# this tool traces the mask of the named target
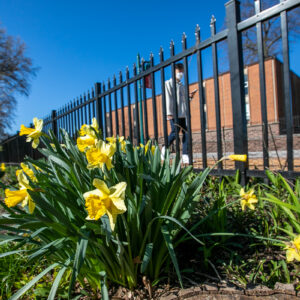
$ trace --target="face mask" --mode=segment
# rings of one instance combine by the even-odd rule
[[[176,79],[181,80],[183,76],[183,73],[181,72],[176,74]]]

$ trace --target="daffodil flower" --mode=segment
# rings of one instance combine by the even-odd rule
[[[243,212],[245,210],[246,206],[250,208],[248,209],[254,210],[255,208],[254,204],[258,202],[258,198],[257,200],[255,193],[254,195],[254,190],[252,189],[246,193],[243,188],[241,188],[240,193],[241,198],[240,202],[242,207]]]
[[[136,147],[138,148],[136,149],[145,148],[145,154],[148,152],[150,144],[150,140],[145,144],[147,145],[145,145],[141,143],[140,142],[140,146]],[[155,147],[153,144],[151,147],[151,151],[154,156],[155,149]]]
[[[88,168],[91,169],[99,167],[103,170],[105,164],[108,170],[109,170],[113,167],[112,162],[112,158],[116,150],[116,148],[112,145],[108,144],[101,140],[99,140],[94,147],[89,148],[86,153],[86,157],[88,161]]]
[[[247,160],[247,155],[229,155],[227,158],[231,160],[236,161],[246,162]]]
[[[95,131],[98,133],[99,131],[99,126],[96,118],[94,118],[92,119],[92,123],[91,125],[83,124],[80,129],[79,131],[79,135],[82,136],[83,136],[87,135],[92,136],[96,138]]]
[[[29,128],[25,127],[22,123],[19,134],[20,136],[24,135],[28,135],[27,136],[26,142],[31,142],[32,140],[32,146],[34,149],[38,147],[39,143],[39,139],[43,133],[42,134],[43,124],[43,120],[41,119],[34,118],[33,121],[35,128]]]
[[[28,177],[29,175],[29,177],[33,182],[37,182],[37,180],[32,169],[31,169],[24,163],[19,164],[21,165],[22,171],[21,169],[16,171],[16,173],[17,179],[20,173],[21,172],[25,172]]]
[[[124,138],[124,136],[119,137],[117,138],[113,136],[111,137],[107,137],[106,139],[112,146],[116,147],[117,139],[120,144],[121,146],[121,151],[126,152],[126,142]]]
[[[3,172],[5,172],[6,168],[4,163],[1,163],[0,170]]]
[[[294,260],[300,261],[300,235],[298,235],[294,240],[287,244],[286,248],[285,246],[286,254],[287,262],[290,262]]]
[[[29,186],[29,182],[28,180],[22,171],[20,172],[17,173],[17,177],[19,182],[20,189],[15,191],[12,191],[8,189],[5,189],[5,197],[4,201],[8,208],[9,207],[13,207],[17,205],[21,202],[23,207],[27,205],[28,203],[29,213],[33,213],[35,206],[35,205],[27,190],[31,190],[33,189]]]
[[[84,193],[85,204],[88,214],[87,220],[97,220],[101,218],[105,214],[108,216],[112,232],[114,230],[117,219],[117,214],[122,214],[127,211],[124,200],[125,198],[126,182],[122,182],[109,188],[107,186],[103,180],[97,179],[93,179],[93,185],[97,189]]]
[[[97,138],[96,131],[98,134],[99,130],[99,127],[96,118],[93,118],[92,121],[92,125],[83,124],[80,129],[79,132],[80,137],[77,138],[77,146],[79,150],[79,151],[83,152],[87,149],[93,146],[95,146],[95,143],[97,142]]]

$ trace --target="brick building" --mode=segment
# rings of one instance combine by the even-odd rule
[[[286,138],[285,131],[283,80],[282,63],[278,60],[273,58],[265,59],[265,74],[267,109],[267,114],[269,126],[269,144],[270,165],[271,167],[272,156],[277,162],[277,167],[283,167],[285,163]],[[263,146],[260,95],[259,66],[257,63],[246,66],[244,71],[245,77],[246,112],[248,124],[248,143],[250,163],[252,157],[259,157]],[[224,154],[233,152],[233,124],[231,96],[230,74],[227,72],[219,75],[220,114],[222,133],[222,146]],[[217,150],[216,137],[216,122],[215,111],[214,82],[214,78],[207,78],[203,83],[205,94],[206,125],[207,143],[207,152],[214,158]],[[292,106],[294,130],[294,150],[300,151],[300,133],[300,77],[291,71]],[[201,158],[201,134],[199,100],[198,91],[190,103],[191,111],[191,124],[193,136],[193,150],[196,158]],[[163,133],[161,95],[156,96],[157,110],[158,133],[161,142]],[[148,116],[148,130],[150,138],[154,137],[152,98],[146,100]],[[129,135],[128,122],[128,107],[124,107],[125,123],[125,131],[127,137]],[[198,88],[198,82],[189,85],[189,92]],[[297,151],[295,153],[295,168],[300,162],[300,152],[298,157]],[[118,108],[118,116],[120,132],[122,128],[121,119],[121,110]],[[132,104],[131,109],[132,119],[134,124],[135,117],[134,110],[136,105]],[[113,132],[115,135],[115,111],[112,115]],[[254,166],[260,166],[262,162],[260,162]],[[111,134],[108,127],[108,135],[112,135]],[[110,116],[107,112],[107,121]],[[170,133],[169,123],[168,123],[168,129]]]

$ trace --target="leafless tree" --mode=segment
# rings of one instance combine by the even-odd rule
[[[268,20],[262,23],[263,41],[264,56],[267,57],[280,55],[281,51],[281,30],[280,17],[276,17]],[[257,61],[257,48],[256,29],[257,28],[253,27],[243,32],[243,38],[244,60],[245,64],[253,63]],[[299,7],[288,12],[288,18],[289,40],[293,43],[300,34],[300,9]],[[241,0],[241,19],[247,19],[255,14],[255,5],[254,7],[255,0]],[[266,9],[279,3],[279,0],[261,0],[262,10]]]
[[[30,80],[36,74],[37,68],[33,67],[32,59],[25,55],[26,45],[20,39],[7,35],[5,28],[0,28],[0,140],[6,137],[8,128],[9,130],[12,125],[17,102],[16,97],[18,95],[23,95],[28,96],[30,89]]]

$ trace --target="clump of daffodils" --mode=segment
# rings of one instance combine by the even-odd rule
[[[26,142],[31,142],[32,140],[32,146],[34,149],[38,147],[39,143],[39,138],[43,135],[42,131],[43,127],[43,121],[42,119],[34,118],[33,120],[34,128],[29,128],[25,127],[22,123],[19,134],[20,136],[24,135],[28,135],[27,136]]]
[[[4,171],[5,173],[6,167],[4,163],[1,163],[0,168],[0,169],[3,173]]]
[[[258,202],[258,200],[255,194],[254,195],[254,190],[252,189],[247,192],[245,192],[243,188],[241,188],[240,193],[240,197],[241,197],[240,201],[243,212],[247,206],[249,209],[254,210],[255,208],[254,204]]]
[[[288,242],[285,248],[286,252],[286,258],[288,262],[291,262],[295,260],[298,261],[300,261],[300,235],[296,236],[293,241]]]

